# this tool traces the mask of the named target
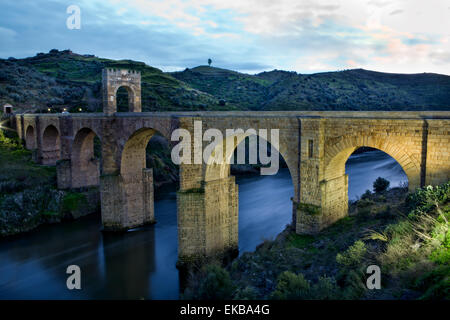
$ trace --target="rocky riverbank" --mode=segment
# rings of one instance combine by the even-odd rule
[[[56,172],[54,167],[36,165],[31,160],[31,152],[24,149],[14,134],[10,134],[0,131],[0,236],[8,236],[29,231],[44,223],[55,223],[70,219],[76,219],[82,216],[99,211],[99,193],[98,188],[88,188],[68,191],[56,190]]]
[[[450,184],[439,187],[430,187],[409,195],[406,188],[395,188],[385,192],[375,193],[367,192],[357,201],[350,204],[350,215],[314,236],[297,235],[292,226],[288,226],[275,240],[262,243],[255,252],[245,253],[240,257],[224,267],[214,261],[199,267],[191,275],[183,297],[187,299],[420,299],[450,299],[450,253],[450,235],[449,228],[450,208],[449,204]],[[378,265],[381,269],[381,290],[369,290],[366,285],[368,265]]]

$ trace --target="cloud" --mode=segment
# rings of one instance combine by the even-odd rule
[[[379,0],[370,0],[372,1],[368,1],[368,5],[376,6],[377,7],[382,8],[387,6],[391,4],[392,2],[393,1]]]
[[[66,8],[73,1],[59,0],[32,2],[21,0],[2,0],[0,7],[0,36],[2,40],[0,57],[24,57],[54,48],[63,49],[69,48],[76,52],[117,59],[135,59],[168,71],[179,70],[205,63],[210,56],[215,66],[253,73],[276,68],[301,72],[327,71],[355,67],[395,72],[438,72],[450,74],[450,68],[446,53],[450,51],[450,13],[447,9],[448,5],[437,0],[430,0],[426,4],[419,0],[401,0],[397,1],[375,0],[364,2],[357,0],[245,0],[136,0],[122,1],[78,0],[81,11],[81,30],[69,30],[64,26],[67,18]]]
[[[445,51],[447,52],[431,52],[429,55],[430,59],[435,63],[440,65],[441,64],[450,64],[450,51]]]
[[[16,35],[17,34],[14,30],[2,27],[0,27],[0,36],[4,41],[7,38],[14,38]]]
[[[405,10],[398,9],[393,11],[390,13],[391,16],[403,13],[404,11]]]

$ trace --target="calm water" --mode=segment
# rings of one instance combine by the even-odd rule
[[[377,150],[359,154],[355,154],[349,157],[346,164],[346,172],[349,176],[349,187],[348,194],[350,200],[354,200],[359,196],[360,196],[367,190],[372,190],[373,183],[378,177],[382,177],[390,181],[390,187],[397,187],[408,181],[407,177],[400,165],[391,157],[385,153]]]
[[[177,299],[179,295],[179,278],[175,266],[177,258],[176,197],[174,189],[158,193],[155,208],[157,224],[119,235],[104,234],[100,232],[100,216],[92,215],[73,222],[54,225],[43,226],[32,232],[0,241],[0,299],[91,299],[118,298],[137,299],[141,298],[158,299]],[[292,183],[288,170],[284,169],[274,176],[238,177],[237,182],[239,186],[239,242],[240,252],[251,251],[264,240],[275,237],[291,221],[292,207],[290,199],[293,195]],[[375,151],[352,156],[347,163],[346,171],[350,175],[349,190],[349,198],[353,199],[371,187],[374,181],[379,175],[391,181],[391,186],[396,186],[407,178],[395,160],[381,152]],[[72,264],[80,265],[82,275],[82,290],[67,290],[65,269]]]

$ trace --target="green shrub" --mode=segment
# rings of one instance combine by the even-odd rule
[[[339,276],[342,280],[344,291],[341,293],[344,299],[348,299],[352,300],[360,298],[364,293],[366,289],[365,282],[364,283],[365,278],[365,274],[361,271],[361,267],[360,270],[348,270],[344,272],[346,273],[341,272]]]
[[[439,209],[439,203],[446,203],[450,197],[450,182],[448,182],[439,186],[428,186],[424,188],[419,189],[414,193],[409,195],[406,202],[408,207],[411,211],[410,217],[415,218],[413,217],[419,216],[424,213],[427,213],[434,209]]]
[[[386,191],[390,184],[391,183],[387,180],[381,177],[378,177],[373,184],[373,189],[375,193],[380,193]]]
[[[385,232],[391,239],[396,237],[399,236],[411,234],[412,230],[412,226],[410,222],[411,221],[404,220],[406,221],[401,221],[395,224],[388,225],[385,230]]]
[[[285,271],[279,275],[276,288],[271,295],[271,299],[284,300],[301,300],[305,299],[324,300],[334,300],[342,297],[341,293],[342,289],[337,284],[335,279],[331,277],[321,276],[315,284],[311,285],[310,281],[306,280],[302,274],[296,274],[289,271]]]
[[[72,192],[68,193],[64,196],[62,204],[62,208],[64,212],[68,212],[73,211],[79,208],[80,204],[87,201],[85,195],[81,193],[77,193]]]
[[[321,213],[321,209],[320,206],[317,206],[312,204],[302,203],[300,203],[302,202],[298,203],[297,208],[303,212],[304,212],[309,215],[318,215]]]
[[[356,205],[358,209],[365,208],[369,207],[370,206],[374,205],[374,201],[370,199],[364,198],[366,199],[362,199],[358,201],[357,201]]]
[[[335,300],[341,298],[341,288],[337,284],[335,279],[331,277],[322,276],[318,279],[317,283],[312,286],[312,294],[313,299],[322,300]]]
[[[337,254],[336,259],[337,263],[345,267],[352,268],[356,267],[360,267],[363,261],[365,255],[367,251],[367,249],[363,241],[358,240],[344,252],[342,254],[340,253]]]
[[[413,287],[417,290],[423,291],[424,293],[421,297],[421,299],[441,299],[450,300],[450,265],[441,265],[426,273],[417,279]]]
[[[191,276],[190,282],[191,282],[188,288],[183,295],[183,299],[206,300],[227,300],[232,299],[233,295],[234,289],[229,273],[225,269],[218,265],[214,264],[209,264],[204,267],[196,274]]]
[[[291,300],[310,299],[310,285],[309,281],[304,278],[303,274],[296,275],[294,272],[286,271],[281,273],[278,279],[276,290],[272,294],[272,298],[278,300]]]
[[[235,295],[234,299],[239,300],[253,300],[257,299],[257,291],[252,287],[248,286],[242,289],[239,289]]]
[[[437,240],[440,244],[437,248],[433,250],[430,256],[430,260],[437,263],[442,264],[449,264],[450,262],[450,230],[446,230],[442,232],[436,232],[436,230],[433,234],[433,239]]]
[[[315,239],[313,236],[309,235],[304,235],[298,234],[292,233],[294,234],[289,234],[288,238],[287,238],[289,245],[298,248],[303,248],[309,245],[315,241]]]
[[[361,195],[361,198],[362,200],[370,198],[372,195],[372,194],[370,190],[366,190],[364,194]]]
[[[0,144],[9,148],[14,149],[23,149],[22,143],[20,141],[16,133],[14,132],[8,131],[4,131],[0,129]]]

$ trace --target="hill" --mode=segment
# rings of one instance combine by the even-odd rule
[[[360,69],[312,74],[308,75],[276,70],[261,73],[254,75],[249,75],[221,69],[202,66],[180,72],[171,73],[173,76],[197,89],[211,94],[232,104],[240,105],[244,108],[254,110],[424,110],[450,110],[450,76],[428,73],[420,74],[394,74],[377,72]]]
[[[113,60],[100,58],[90,55],[79,55],[68,50],[60,51],[54,49],[47,53],[40,53],[31,58],[19,59],[10,58],[6,60],[0,58],[0,103],[10,103],[20,110],[46,110],[50,108],[57,110],[68,107],[70,112],[76,112],[80,107],[87,111],[101,111],[102,107],[101,76],[101,70],[106,67],[137,70],[141,72],[142,88],[142,101],[143,111],[198,110],[217,110],[219,106],[218,99],[211,95],[197,90],[156,68],[150,67],[143,63],[130,60]]]
[[[0,59],[0,104],[10,103],[20,111],[46,111],[48,107],[57,112],[66,107],[71,112],[78,112],[78,108],[90,112],[101,111],[101,70],[106,67],[140,70],[142,77],[142,101],[143,111],[210,110],[425,110],[450,110],[450,76],[426,73],[422,74],[393,74],[377,72],[360,69],[312,74],[302,74],[277,70],[251,75],[225,69],[206,66],[200,66],[179,72],[167,73],[141,62],[129,60],[114,60],[73,53],[69,50],[59,51],[54,49],[47,53],[39,53],[33,57],[22,59]],[[119,108],[127,102],[119,90],[118,97]]]

